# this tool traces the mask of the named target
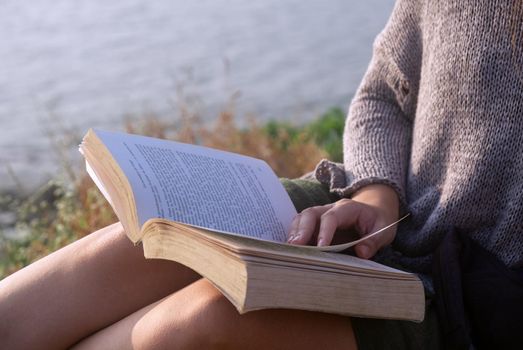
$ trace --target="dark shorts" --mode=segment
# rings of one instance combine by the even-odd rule
[[[417,323],[408,321],[373,319],[369,319],[353,317],[351,320],[359,350],[376,349],[442,349],[441,344],[440,329],[437,318],[435,307],[427,299],[425,318],[423,322]],[[328,187],[314,180],[297,179],[293,180],[285,179],[281,179],[282,183],[289,194],[298,212],[303,210],[308,207],[329,204],[339,199],[335,195],[330,193]]]

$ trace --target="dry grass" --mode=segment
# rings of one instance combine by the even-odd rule
[[[320,148],[305,130],[292,135],[284,128],[277,129],[276,134],[269,133],[253,119],[249,120],[247,128],[239,128],[232,113],[225,111],[220,114],[215,122],[210,126],[200,122],[195,118],[192,122],[182,121],[181,127],[163,122],[154,117],[148,117],[143,124],[137,126],[131,123],[127,123],[126,128],[128,132],[141,134],[154,137],[170,139],[238,153],[259,158],[265,160],[280,177],[297,177],[308,171],[312,170],[320,158],[328,157],[326,152]]]

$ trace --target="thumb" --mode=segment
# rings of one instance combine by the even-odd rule
[[[358,257],[365,259],[369,259],[375,255],[379,249],[389,244],[393,241],[396,231],[395,227],[392,227],[362,242],[355,246],[355,251]],[[368,234],[370,234],[380,229],[380,227],[376,228],[376,227]]]
[[[355,246],[355,251],[357,256],[364,259],[369,259],[375,255],[378,249],[375,243],[370,241],[373,239],[371,238]]]

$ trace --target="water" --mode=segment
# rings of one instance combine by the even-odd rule
[[[55,120],[50,115],[60,115],[63,124],[78,129],[80,135],[89,127],[117,127],[122,125],[122,115],[152,111],[167,118],[172,114],[176,85],[185,83],[203,99],[205,113],[212,116],[235,90],[241,91],[238,107],[239,113],[254,113],[260,118],[310,118],[332,106],[346,107],[368,64],[373,39],[385,24],[393,5],[393,0],[309,0],[265,0],[256,2],[243,0],[155,1],[134,0],[118,1],[92,0],[0,0],[0,191],[15,186],[6,169],[11,168],[22,184],[29,188],[52,176],[58,167],[43,129],[55,129]]]

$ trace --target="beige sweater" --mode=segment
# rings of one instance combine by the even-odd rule
[[[452,226],[465,230],[472,238],[497,256],[509,267],[522,267],[523,260],[523,14],[517,0],[399,0],[386,27],[375,41],[373,57],[366,74],[350,107],[344,137],[345,173],[327,163],[321,163],[317,170],[317,178],[330,183],[334,191],[347,196],[368,183],[387,183],[396,189],[406,210],[413,214],[408,221],[400,225],[397,236],[391,247],[385,249],[377,259],[395,262],[416,272],[429,272],[432,253]]]

